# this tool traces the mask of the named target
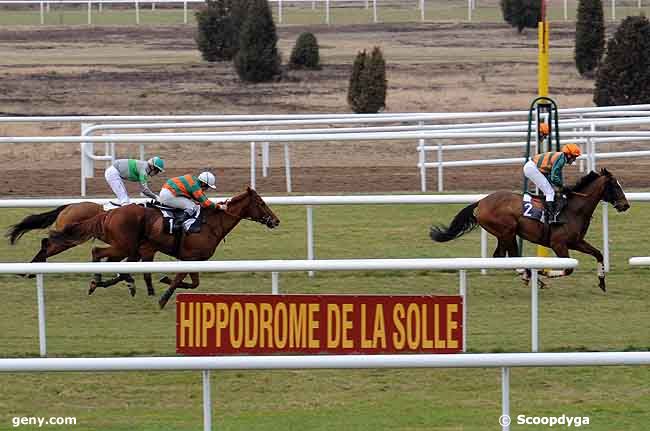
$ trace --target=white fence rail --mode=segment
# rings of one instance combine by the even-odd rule
[[[650,365],[650,352],[582,352],[580,353],[512,353],[445,355],[380,355],[250,356],[224,357],[143,357],[121,358],[94,358],[0,359],[0,372],[22,373],[43,372],[153,371],[201,371],[203,392],[203,431],[212,431],[212,404],[210,374],[210,370],[344,369],[442,368],[501,368],[501,382],[502,392],[501,415],[510,417],[510,367],[574,367],[597,366],[637,366]],[[501,431],[508,431],[511,427],[503,422]]]
[[[275,275],[281,272],[324,271],[428,270],[460,270],[460,294],[463,298],[463,351],[466,351],[467,305],[467,270],[484,268],[493,269],[531,269],[531,337],[532,351],[536,352],[539,348],[538,319],[538,270],[547,268],[558,269],[575,268],[578,263],[576,259],[558,258],[455,258],[451,259],[359,259],[337,260],[279,260],[257,261],[216,261],[134,262],[100,263],[0,263],[0,274],[36,274],[39,329],[39,349],[41,357],[47,355],[43,274],[80,273],[137,273],[160,272],[166,273],[179,272],[270,272]],[[272,277],[272,294],[278,294],[278,275]]]
[[[470,204],[482,199],[487,194],[424,195],[358,195],[336,196],[300,196],[264,197],[265,201],[270,205],[299,205],[306,206],[307,252],[307,257],[310,261],[315,258],[315,229],[313,219],[314,206],[329,205],[338,205],[431,204]],[[36,208],[57,207],[63,205],[81,202],[91,202],[102,204],[108,203],[111,199],[85,199],[81,198],[69,199],[43,199],[37,198],[35,199],[0,199],[0,208]],[[602,249],[604,260],[605,271],[609,272],[611,268],[610,257],[610,244],[608,206],[604,201],[601,205],[602,215]],[[650,193],[626,192],[627,199],[631,202],[650,202]],[[486,258],[488,254],[488,237],[485,231],[481,230],[480,250],[482,258]],[[136,203],[143,203],[149,199],[132,199]],[[217,201],[225,199],[225,197],[212,198]],[[440,223],[447,223],[451,220],[440,220]]]

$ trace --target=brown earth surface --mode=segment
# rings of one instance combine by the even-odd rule
[[[525,110],[537,92],[537,43],[535,31],[520,35],[504,24],[445,23],[338,26],[286,26],[278,28],[280,48],[286,60],[297,35],[306,30],[314,32],[319,39],[323,68],[319,71],[287,71],[283,80],[266,84],[251,85],[239,82],[230,63],[209,64],[201,60],[193,41],[193,26],[90,27],[20,27],[0,29],[0,115],[11,116],[55,115],[256,114],[347,112],[346,93],[351,62],[358,50],[381,46],[387,61],[388,89],[387,112],[448,112]],[[385,142],[291,144],[293,187],[295,193],[366,193],[419,191],[416,142]],[[72,144],[21,144],[0,146],[0,184],[6,196],[79,196],[79,146]],[[249,145],[225,144],[147,144],[147,154],[159,154],[167,160],[169,176],[210,169],[217,173],[223,192],[236,192],[249,184]],[[579,78],[573,63],[574,25],[554,22],[551,33],[551,93],[561,108],[592,106],[593,81]],[[486,191],[521,187],[521,168],[516,167],[445,168],[445,191],[473,190]],[[40,136],[79,135],[79,123],[0,123],[0,136]],[[618,160],[598,163],[611,168],[627,187],[646,188],[648,160]],[[280,193],[286,190],[281,145],[271,144],[271,175],[265,179],[258,173],[257,189],[263,193]],[[451,160],[479,157],[513,157],[521,155],[521,150],[477,153],[456,152],[444,154]],[[90,195],[110,195],[100,165],[87,185]],[[118,157],[135,157],[138,153],[137,145],[117,145]],[[429,170],[428,189],[436,190],[436,170]],[[570,167],[567,178],[570,182],[578,176],[578,170]],[[601,151],[611,151],[622,146],[607,145]],[[626,144],[625,148],[643,148],[643,144]],[[160,186],[161,179],[153,180],[154,191]]]

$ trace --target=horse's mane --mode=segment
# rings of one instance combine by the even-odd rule
[[[586,175],[579,179],[577,183],[571,188],[571,191],[576,192],[580,192],[595,180],[601,176],[600,174],[594,171],[591,171]]]

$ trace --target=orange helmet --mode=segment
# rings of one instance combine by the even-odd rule
[[[544,136],[547,136],[550,132],[550,128],[548,123],[540,123],[539,126],[539,133]]]
[[[581,151],[578,145],[571,143],[563,146],[562,150],[561,150],[565,155],[570,156],[576,158],[580,156],[581,155]]]

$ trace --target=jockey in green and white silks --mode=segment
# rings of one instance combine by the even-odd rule
[[[109,167],[105,170],[105,178],[118,200],[120,206],[131,203],[124,184],[124,180],[138,183],[142,194],[153,199],[158,200],[158,196],[149,189],[148,183],[150,177],[164,171],[164,162],[160,157],[156,156],[146,161],[131,159],[118,159]]]

